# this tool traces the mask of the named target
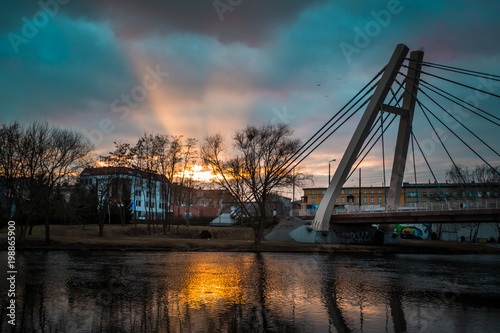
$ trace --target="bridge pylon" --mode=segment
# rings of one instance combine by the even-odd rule
[[[400,117],[399,127],[387,204],[387,209],[394,209],[398,208],[410,137],[419,79],[421,64],[423,57],[423,51],[411,51],[408,75],[409,79],[404,80],[405,91],[403,97],[403,103],[401,108],[383,104],[408,53],[409,49],[405,44],[398,44],[390,59],[358,125],[318,208],[312,227],[318,230],[329,230],[331,216],[338,196],[345,182],[377,116],[380,111],[396,114]]]

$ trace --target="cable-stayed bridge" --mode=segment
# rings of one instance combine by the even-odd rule
[[[389,223],[402,223],[402,219],[415,220],[419,217],[439,218],[439,222],[459,222],[464,220],[463,216],[473,219],[478,216],[490,221],[499,221],[500,211],[497,206],[480,207],[477,196],[470,181],[463,173],[457,160],[443,138],[443,130],[463,146],[463,152],[474,157],[488,168],[489,182],[500,183],[500,173],[497,164],[500,160],[498,127],[500,126],[500,113],[496,110],[487,110],[479,105],[478,99],[492,98],[499,102],[500,96],[492,87],[499,85],[500,76],[487,73],[424,61],[424,51],[411,51],[406,45],[398,44],[387,65],[378,73],[346,104],[338,111],[309,139],[302,146],[282,169],[291,171],[360,111],[364,111],[334,175],[318,208],[311,227],[322,232],[330,229],[330,223],[347,223],[349,218],[354,223]],[[386,211],[360,214],[342,215],[332,215],[337,198],[344,184],[352,175],[379,141],[382,140],[382,158],[384,166],[384,188],[386,181],[385,176],[384,135],[394,122],[398,128],[388,192],[386,196]],[[416,184],[415,152],[419,153],[438,187],[444,201],[440,213],[427,209],[415,209],[411,212],[399,210],[400,195],[406,166],[412,158]],[[470,206],[466,213],[449,205],[447,198],[441,187],[422,143],[421,133],[414,126],[414,119],[416,114],[423,119],[443,153],[442,158],[450,162],[467,194],[467,201],[476,202],[476,213]],[[442,87],[443,83],[446,87],[455,86],[471,91],[474,95],[464,98],[451,93]],[[443,101],[456,107],[463,113],[467,113],[467,118],[442,106]],[[467,82],[471,78],[482,80],[485,84],[474,86]],[[443,74],[453,74],[447,77]],[[464,79],[459,81],[455,77]],[[491,138],[496,135],[497,140]]]

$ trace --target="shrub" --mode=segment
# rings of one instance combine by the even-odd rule
[[[200,233],[200,238],[204,239],[208,239],[212,238],[212,235],[210,231],[208,230],[202,230]]]

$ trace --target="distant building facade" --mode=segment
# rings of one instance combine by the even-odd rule
[[[132,203],[133,219],[148,219],[161,218],[165,217],[169,204],[168,198],[164,194],[168,192],[166,187],[170,186],[168,181],[165,176],[157,174],[152,174],[141,170],[125,167],[99,167],[97,168],[87,168],[82,171],[80,175],[80,183],[84,185],[87,189],[94,187],[98,189],[98,195],[113,198],[119,197],[128,192]],[[126,191],[122,190],[126,187]]]
[[[448,205],[452,208],[466,207],[471,204],[485,207],[489,204],[493,207],[500,199],[500,183],[480,183],[470,184],[468,187],[463,184],[441,183],[420,183],[416,184],[404,183],[401,191],[399,203],[401,207],[405,206],[410,207],[437,207],[441,205]],[[343,187],[335,203],[335,208],[340,211],[347,209],[351,206],[359,206],[361,201],[361,206],[375,206],[386,207],[386,198],[389,188],[387,187],[371,187]],[[327,189],[323,187],[315,188],[303,188],[304,194],[302,198],[301,206],[302,214],[314,214],[318,207]]]

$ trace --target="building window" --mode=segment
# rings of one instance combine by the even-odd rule
[[[358,196],[357,199],[357,203],[359,203],[360,198]]]
[[[313,190],[312,189],[311,194],[315,194],[315,190]]]
[[[145,203],[145,207],[148,208],[149,208],[149,205],[148,207],[149,203],[147,200]]]
[[[482,197],[482,192],[477,192],[477,195],[479,198]]]
[[[407,197],[412,198],[414,198],[418,197],[418,192],[408,192]]]
[[[382,197],[378,197],[378,203],[381,203],[382,201]]]
[[[352,194],[352,191],[350,190],[348,190],[348,194]]]
[[[374,197],[371,197],[371,203],[374,203]]]
[[[342,203],[345,203],[345,197],[342,197]]]
[[[341,194],[345,194],[345,191],[343,190],[341,190]]]
[[[136,206],[139,207],[141,206],[141,200],[137,200],[136,202]]]
[[[135,196],[140,196],[141,195],[141,191],[139,190],[135,190]]]
[[[338,199],[337,197],[335,202],[338,203]]]
[[[365,193],[366,195],[367,191],[365,189],[363,193]]]
[[[374,193],[374,189],[373,191],[372,189],[370,193]]]
[[[324,191],[323,189],[322,194],[325,194],[325,190]]]
[[[315,202],[315,198],[312,198],[312,202],[314,205]]]
[[[367,201],[367,198],[365,197],[364,196],[363,201],[366,205]]]
[[[426,192],[422,192],[422,196],[425,197],[427,196],[427,193]]]

